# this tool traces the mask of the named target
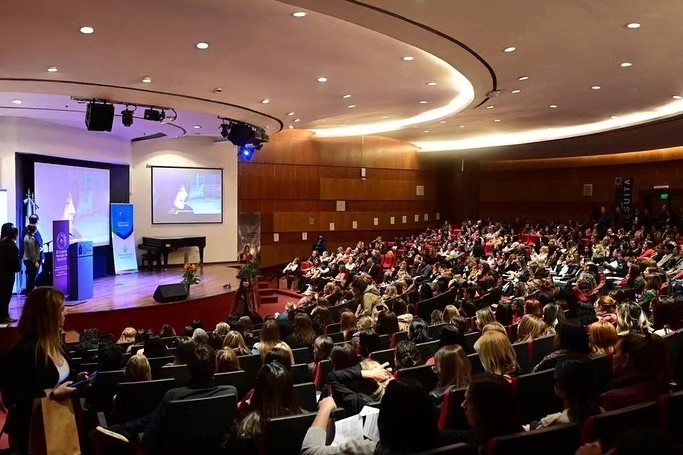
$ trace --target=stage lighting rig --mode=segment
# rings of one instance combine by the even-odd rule
[[[126,105],[126,109],[122,111],[121,112],[121,118],[123,126],[128,127],[132,126],[134,121],[134,112],[137,108],[137,106],[132,106],[133,108],[131,111],[131,105]]]
[[[157,110],[153,107],[152,107],[145,109],[143,117],[146,120],[158,122],[161,122],[165,117],[165,113],[162,109],[162,111]]]
[[[263,128],[250,124],[236,120],[219,117],[222,122],[220,128],[222,137],[228,140],[233,144],[238,147],[238,158],[245,160],[250,160],[253,156],[255,152],[261,149],[264,143],[268,142],[269,137]]]
[[[224,122],[221,124],[220,128],[221,132],[220,131],[221,137],[222,137],[227,140],[230,133],[230,124]]]
[[[170,123],[176,120],[178,116],[174,108],[137,104],[133,104],[126,101],[91,98],[85,98],[72,96],[71,99],[81,104],[86,104],[86,117],[85,121],[88,129],[94,131],[111,131],[114,115],[114,105],[121,105],[126,107],[120,113],[123,126],[128,127],[133,125],[135,117],[134,113],[138,107],[146,108],[144,112],[143,119],[156,122]],[[173,113],[167,115],[167,111]]]

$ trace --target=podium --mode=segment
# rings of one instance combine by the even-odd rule
[[[69,281],[69,295],[68,300],[85,300],[93,297],[93,245],[91,241],[83,241],[74,243],[69,246],[68,253]]]

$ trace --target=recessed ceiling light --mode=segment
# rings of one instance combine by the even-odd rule
[[[600,90],[601,88],[601,86],[595,85],[590,88],[593,90]]]
[[[683,99],[683,97],[682,97],[679,95],[675,95],[671,97],[676,100],[680,100]]]
[[[294,128],[293,125],[289,125],[288,127],[289,129],[293,129]]]
[[[325,77],[318,77],[317,80],[318,82],[323,83],[328,81],[329,80]]]
[[[299,11],[297,12],[292,13],[292,16],[299,18],[301,18],[307,16],[307,12]]]
[[[431,86],[436,86],[437,84],[437,82],[431,81],[430,81],[426,83],[426,85]]]
[[[200,129],[201,127],[201,125],[194,125],[193,128],[196,129]]]
[[[511,93],[513,94],[517,94],[521,92],[521,90],[519,89],[514,89],[516,90],[512,90]]]
[[[422,100],[418,102],[421,104],[425,104],[429,103],[425,100]]]
[[[356,106],[355,104],[351,104],[351,105],[346,106],[349,108],[355,108]]]
[[[412,56],[405,56],[401,58],[403,59],[401,60],[408,62],[412,61],[416,58]]]
[[[382,119],[387,119],[391,117],[389,116],[385,116],[387,115],[379,117]]]
[[[554,104],[550,104],[552,105],[549,105],[549,109],[550,108],[554,109],[558,107],[558,106]]]
[[[516,47],[508,47],[504,49],[503,52],[508,53],[514,52],[516,49]]]
[[[529,76],[522,76],[517,79],[520,81],[524,81],[529,79]]]
[[[344,99],[352,98],[351,97],[352,95],[350,94],[346,94],[341,97]]]
[[[217,87],[213,89],[213,93],[220,93],[224,90],[220,87]]]
[[[445,124],[446,122],[447,121],[443,120],[438,123],[442,124]]]
[[[14,104],[19,105],[23,103],[24,102],[20,99],[15,99],[11,101]]]
[[[80,32],[84,34],[90,34],[94,33],[94,28],[90,26],[83,26],[80,28]]]
[[[460,128],[465,128],[465,125],[459,125]]]
[[[628,62],[623,62],[619,65],[622,67],[631,67],[632,65],[632,63]]]
[[[499,122],[502,120],[498,119],[494,119],[494,122]]]
[[[639,23],[634,22],[632,23],[628,23],[626,26],[627,28],[632,29],[636,29],[640,28],[641,24]]]
[[[141,82],[146,83],[151,83],[152,81],[151,77],[147,76],[145,76],[141,78]]]
[[[288,112],[287,114],[288,116],[292,116],[296,113],[292,112]]]
[[[611,118],[609,119],[616,119],[619,117],[615,115],[613,115],[609,117]]]
[[[425,133],[429,133],[431,131],[427,130],[422,131]]]
[[[269,104],[270,102],[271,101],[267,98],[265,98],[260,101],[261,104]]]
[[[293,122],[297,123],[301,121],[301,119],[297,118],[293,120],[295,121]]]
[[[492,105],[490,105],[485,108],[487,109],[492,109],[496,106]]]
[[[47,69],[48,72],[57,72],[58,70],[59,69],[55,66],[52,66]]]
[[[209,46],[209,44],[205,42],[198,42],[196,45],[197,48],[203,50],[207,49]]]

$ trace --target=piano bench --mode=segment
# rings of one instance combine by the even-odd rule
[[[156,269],[161,269],[162,262],[160,253],[152,253],[148,253],[142,254],[141,259],[141,267],[145,267],[152,271],[156,262]]]

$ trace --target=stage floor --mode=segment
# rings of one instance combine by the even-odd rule
[[[178,283],[182,281],[182,269],[178,267],[171,267],[165,271],[142,271],[132,274],[102,277],[94,281],[93,298],[68,308],[67,313],[72,314],[111,311],[160,305],[152,298],[157,285]],[[236,290],[240,281],[236,276],[238,269],[230,264],[206,264],[200,277],[201,283],[192,286],[188,301],[203,299],[229,293],[225,285],[230,283],[232,292]],[[10,316],[16,319],[20,319],[25,297],[17,295],[12,298],[10,305]]]

